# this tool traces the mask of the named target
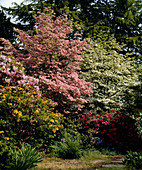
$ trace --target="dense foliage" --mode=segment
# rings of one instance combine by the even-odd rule
[[[10,18],[9,18],[5,15],[4,11],[0,10],[0,31],[1,29],[0,33],[0,37],[2,37],[6,39],[8,39],[13,43],[15,40],[15,34],[13,28],[14,24],[11,23]]]
[[[8,10],[14,17],[19,16],[18,18],[22,23],[15,24],[14,32],[18,35],[14,44],[13,37],[8,35],[7,37],[10,41],[3,38],[0,39],[0,155],[2,158],[0,161],[0,168],[5,168],[5,159],[8,165],[16,168],[20,165],[23,166],[24,158],[27,158],[27,163],[31,163],[29,155],[33,156],[35,151],[35,161],[37,161],[39,154],[31,147],[35,146],[40,151],[50,152],[52,148],[56,155],[65,158],[78,158],[83,154],[85,149],[94,147],[103,150],[110,151],[114,154],[116,150],[125,154],[127,150],[141,151],[142,135],[142,128],[141,109],[141,74],[140,60],[137,59],[137,55],[140,59],[140,32],[139,28],[140,20],[139,16],[141,15],[139,9],[135,4],[140,2],[134,0],[128,1],[124,0],[106,1],[96,1],[92,4],[92,0],[62,1],[47,1],[41,0],[36,3],[36,0],[32,0],[34,3],[27,5],[16,5]],[[2,30],[9,23],[9,31],[14,35],[11,28],[10,21],[5,18],[5,14],[1,12],[2,24]],[[18,151],[22,143],[22,152]],[[67,15],[60,15],[64,11]],[[125,2],[122,7],[120,2]],[[51,8],[45,8],[45,6],[51,6]],[[4,33],[7,35],[7,28]],[[84,39],[89,36],[91,39]],[[124,41],[127,45],[122,45]],[[133,50],[133,54],[128,52]],[[29,142],[29,146],[24,144]],[[54,8],[56,15],[52,10]],[[111,112],[112,109],[117,110]],[[72,18],[75,20],[68,20]]]
[[[128,116],[123,116],[125,115],[113,111],[113,112],[101,114],[95,113],[89,112],[91,113],[84,113],[80,119],[82,124],[83,128],[84,131],[90,134],[92,134],[93,138],[92,139],[94,142],[95,147],[99,148],[102,147],[106,147],[110,149],[112,149],[113,148],[122,153],[126,153],[128,150],[139,151],[142,149],[141,146],[142,138],[139,136],[136,124],[136,120]],[[141,122],[141,127],[142,125],[142,120]]]
[[[12,146],[8,147],[8,142],[5,142],[5,146],[2,142],[0,146],[2,146],[0,152],[1,159],[0,160],[0,168],[3,170],[8,170],[12,169],[16,170],[20,169],[25,170],[37,166],[37,163],[41,162],[42,159],[40,155],[40,151],[39,153],[35,148],[31,147],[31,145],[23,143],[19,147],[11,145]]]
[[[19,34],[19,44],[17,41],[17,45],[20,50],[14,49],[10,44],[8,49],[7,47],[8,45],[4,47],[3,53],[7,52],[14,56],[16,61],[22,63],[25,70],[25,75],[23,75],[22,83],[26,78],[29,84],[45,92],[44,94],[58,103],[58,110],[65,113],[75,109],[81,109],[82,105],[86,100],[79,96],[84,95],[90,95],[92,91],[91,90],[91,83],[86,82],[78,77],[78,72],[80,69],[80,63],[83,59],[82,60],[82,55],[84,51],[88,46],[86,40],[81,41],[79,38],[81,36],[78,32],[73,39],[68,39],[67,35],[73,32],[72,26],[72,22],[68,20],[67,16],[60,16],[54,20],[54,15],[52,9],[46,9],[45,13],[41,13],[38,17],[35,17],[36,21],[36,25],[35,30],[36,34],[34,36],[30,36],[25,32],[20,30],[16,30]]]
[[[63,117],[60,113],[56,113],[54,110],[56,103],[55,103],[49,99],[40,97],[31,89],[25,87],[15,86],[17,87],[11,86],[0,86],[0,139],[2,143],[6,140],[7,140],[16,145],[19,145],[20,142],[24,142],[29,143],[33,146],[37,145],[35,146],[38,148],[47,148],[45,147],[50,145],[49,144],[53,143],[56,137],[57,137],[56,134],[59,129],[63,128]]]
[[[126,156],[123,162],[124,162],[125,165],[130,169],[141,169],[142,165],[142,152],[135,152],[129,151]]]
[[[40,162],[41,162],[42,158],[41,160],[40,153],[34,148],[33,148],[28,144],[22,144],[20,148],[10,148],[9,157],[11,158],[11,162],[6,167],[7,170],[13,169],[16,170],[20,169],[22,170],[26,170],[30,168],[32,168],[38,165],[36,164]]]
[[[136,65],[134,60],[132,60],[131,55],[129,53],[125,55],[119,54],[122,52],[123,54],[123,48],[117,43],[115,38],[113,36],[109,36],[107,32],[106,35],[100,35],[95,41],[91,42],[92,44],[91,48],[88,50],[84,56],[84,60],[82,66],[82,77],[86,79],[86,81],[88,81],[92,83],[93,87],[93,95],[92,95],[88,98],[88,102],[87,106],[90,108],[88,109],[93,111],[97,109],[100,110],[104,111],[113,109],[118,111],[122,111],[130,114],[133,110],[135,98],[135,92],[134,87],[137,87],[138,77],[138,76],[135,70]]]
[[[62,141],[56,142],[54,145],[50,146],[54,149],[52,151],[54,156],[55,156],[65,159],[77,159],[81,157],[84,153],[82,149],[83,149],[83,145],[81,144],[83,144],[81,138],[79,134],[77,135],[72,134],[65,132],[62,139],[60,140]]]

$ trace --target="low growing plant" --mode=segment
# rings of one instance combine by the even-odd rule
[[[118,155],[120,153],[118,151],[112,148],[111,149],[109,148],[101,148],[99,149],[102,154],[114,156],[114,155]]]
[[[42,160],[40,156],[40,153],[34,148],[33,148],[28,144],[23,144],[22,143],[21,148],[10,148],[9,155],[10,159],[10,163],[9,164],[6,168],[8,170],[27,170],[28,168],[32,168],[38,165],[36,164],[42,161]]]
[[[124,160],[123,161],[124,164],[130,169],[136,169],[137,170],[142,168],[142,152],[135,152],[129,151],[126,156]]]
[[[53,148],[52,152],[53,152],[55,156],[65,159],[73,159],[80,158],[83,154],[82,146],[82,142],[80,136],[81,135],[74,136],[66,132],[65,132],[64,136],[61,140],[60,142],[56,142],[55,145],[50,146]]]
[[[100,159],[98,160],[104,160],[105,159],[101,152],[98,150],[90,149],[88,150],[87,150],[85,154],[80,158],[82,161],[96,160]],[[106,159],[107,161],[107,158]]]

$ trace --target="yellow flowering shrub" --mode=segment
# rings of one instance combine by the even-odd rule
[[[54,141],[58,136],[59,130],[63,128],[62,124],[64,119],[62,114],[56,112],[54,108],[57,104],[50,99],[45,98],[38,95],[32,90],[32,87],[12,86],[5,86],[0,85],[0,140],[8,140],[17,144],[20,142],[26,142],[31,144],[32,145],[37,146],[37,148],[41,148],[50,147],[48,146],[54,142]]]

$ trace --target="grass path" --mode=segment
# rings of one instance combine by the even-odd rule
[[[37,167],[31,170],[34,170],[69,170],[95,170],[95,169],[99,170],[103,170],[103,169],[107,170],[107,169],[114,170],[126,170],[126,168],[124,167],[116,168],[114,167],[111,169],[111,167],[105,168],[101,168],[102,166],[110,163],[113,161],[118,161],[120,160],[125,156],[121,155],[117,155],[113,156],[103,155],[98,152],[99,153],[95,152],[94,153],[90,152],[91,153],[87,155],[80,158],[81,159],[66,160],[54,157],[48,158],[50,157],[45,157],[41,163],[39,163]]]

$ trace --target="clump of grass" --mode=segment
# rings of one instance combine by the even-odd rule
[[[6,168],[10,170],[27,170],[28,168],[32,168],[38,165],[36,164],[42,161],[42,157],[41,159],[40,154],[35,148],[33,148],[28,144],[24,144],[24,143],[22,144],[20,149],[14,148],[10,148],[9,155],[11,162],[9,164]]]
[[[107,155],[114,156],[115,155],[119,155],[120,153],[114,149],[112,147],[111,149],[107,148],[101,148],[99,149],[102,154]]]
[[[83,161],[94,160],[106,160],[107,158],[103,156],[101,152],[97,150],[89,150],[91,151],[86,151],[86,155],[85,153],[80,159]]]

